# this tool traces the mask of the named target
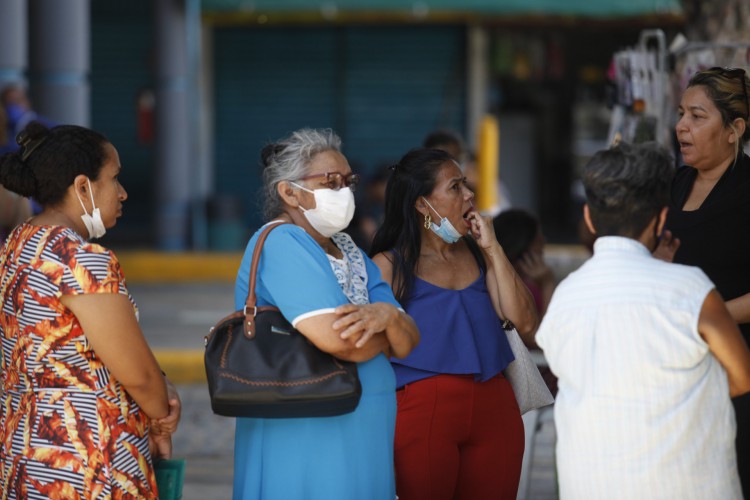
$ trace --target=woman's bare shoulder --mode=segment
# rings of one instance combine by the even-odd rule
[[[377,265],[381,272],[382,279],[387,283],[391,282],[393,267],[393,254],[390,252],[380,252],[372,257],[372,261]]]

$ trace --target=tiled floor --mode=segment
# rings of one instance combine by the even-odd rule
[[[530,500],[555,500],[558,498],[556,482],[556,476],[554,458],[554,453],[555,431],[554,422],[551,417],[547,420],[543,421],[535,437],[530,479],[526,498]]]

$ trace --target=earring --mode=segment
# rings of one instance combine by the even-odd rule
[[[429,213],[426,213],[424,217],[424,225],[425,229],[429,229],[432,221],[431,222],[431,217]]]

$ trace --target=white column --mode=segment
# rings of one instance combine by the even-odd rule
[[[1,0],[0,5],[0,89],[9,84],[24,83],[24,73],[27,66],[28,49],[27,40],[27,17],[26,0]]]
[[[191,179],[195,176],[191,164],[190,127],[193,122],[188,105],[189,84],[187,42],[187,20],[184,2],[172,0],[154,0],[155,14],[154,49],[155,53],[156,99],[156,178],[157,208],[156,219],[157,243],[160,249],[170,251],[184,250],[188,248]]]
[[[489,58],[489,36],[487,27],[476,25],[470,25],[467,29],[467,96],[466,139],[467,143],[472,149],[476,149],[480,122],[483,116],[489,112],[488,98],[489,78],[488,62]]]
[[[89,81],[90,61],[90,0],[30,0],[30,69],[31,95],[34,108],[39,114],[59,123],[66,123],[89,126],[90,122],[90,85]]]

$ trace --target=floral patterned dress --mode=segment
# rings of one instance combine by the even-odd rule
[[[90,346],[76,317],[60,301],[60,296],[95,293],[120,293],[128,295],[123,274],[113,253],[99,245],[87,242],[69,227],[22,224],[11,233],[0,256],[0,339],[2,343],[0,410],[0,499],[153,499],[158,497],[148,443],[148,418],[110,373]]]

